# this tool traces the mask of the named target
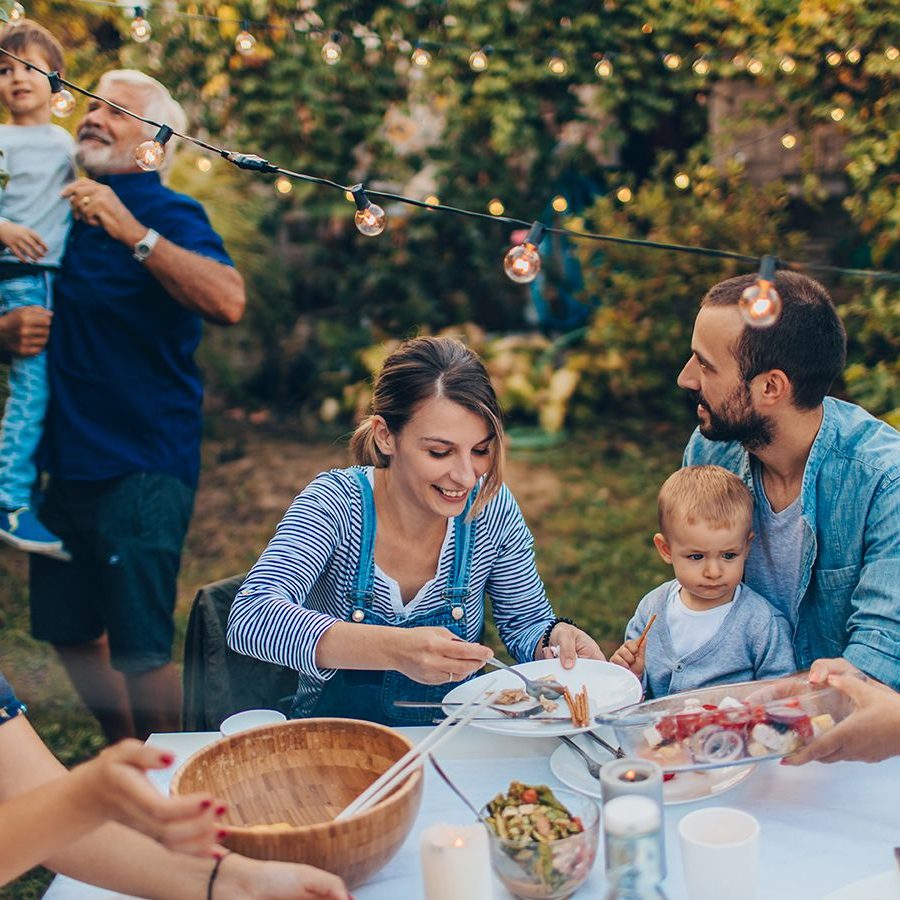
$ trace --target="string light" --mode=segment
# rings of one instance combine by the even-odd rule
[[[693,63],[692,68],[697,75],[704,76],[708,74],[710,70],[710,65],[708,61],[705,57],[700,57]]]
[[[424,48],[417,45],[413,51],[411,56],[411,60],[413,64],[421,68],[424,68],[430,65],[432,57],[430,52]]]
[[[568,69],[568,64],[566,60],[555,51],[548,60],[547,65],[548,70],[553,74],[557,76],[561,76],[565,75]]]
[[[537,249],[544,235],[545,227],[539,222],[534,222],[531,227],[523,243],[513,247],[506,253],[503,263],[505,273],[512,281],[522,284],[533,281],[541,269],[541,258]]]
[[[616,198],[623,204],[630,202],[633,198],[633,194],[630,188],[623,186],[616,191]]]
[[[382,233],[386,226],[386,215],[383,209],[370,201],[366,194],[363,184],[359,183],[350,188],[350,192],[356,204],[355,222],[357,229],[365,236],[376,236]]]
[[[172,129],[165,125],[162,125],[154,138],[143,142],[137,146],[134,152],[134,158],[138,166],[145,171],[157,171],[162,165],[166,156],[165,145],[171,137],[173,133]]]
[[[645,22],[641,27],[642,33],[647,34],[651,34],[653,31],[653,25],[649,22]]]
[[[842,60],[842,54],[834,49],[826,54],[826,61],[830,66],[835,67],[839,65]]]
[[[500,216],[504,214],[505,210],[505,206],[499,198],[493,198],[488,202],[487,208],[490,214],[496,216]]]
[[[789,150],[794,148],[797,144],[797,140],[796,136],[790,133],[785,133],[781,138],[781,143],[784,148]]]
[[[235,39],[235,49],[242,55],[247,55],[252,53],[257,43],[257,39],[248,31],[248,23],[245,21],[242,25],[242,29]]]
[[[473,71],[480,72],[486,70],[489,64],[488,54],[493,50],[489,47],[483,47],[474,51],[469,57],[468,62],[470,67]]]
[[[150,40],[152,33],[152,28],[150,24],[144,17],[142,8],[138,6],[134,8],[134,15],[130,27],[131,36],[134,41],[138,43],[145,43]]]
[[[674,71],[680,68],[682,64],[682,59],[680,55],[676,53],[667,53],[663,58],[664,65],[669,69]]]
[[[334,33],[329,41],[324,43],[321,50],[321,54],[324,62],[329,65],[335,65],[342,59],[342,49],[339,42],[340,38],[340,33]]]
[[[282,194],[287,194],[291,192],[293,187],[292,183],[290,179],[282,175],[275,180],[275,187],[278,192]]]
[[[15,23],[21,21],[26,15],[25,7],[19,2],[14,2],[8,15],[10,23]]]
[[[345,199],[349,201],[350,202],[354,202],[354,197],[350,190],[346,190],[344,193],[345,197]]]
[[[795,60],[790,55],[786,55],[781,58],[779,65],[782,71],[789,75],[795,72],[797,65]]]
[[[742,69],[746,67],[747,59],[746,54],[742,53],[737,53],[732,59],[732,64],[737,68]]]
[[[690,185],[691,180],[688,174],[684,172],[678,172],[674,177],[673,181],[677,188],[681,190],[686,190]]]
[[[614,73],[614,67],[612,61],[604,54],[597,63],[594,68],[598,77],[604,78],[608,78]]]
[[[212,165],[210,160],[204,157],[199,157],[196,162],[196,165],[199,171],[203,173],[208,173],[211,169]]]
[[[50,107],[52,114],[58,117],[63,117],[67,116],[74,110],[76,103],[74,95],[69,91],[63,87],[58,72],[53,71],[48,74],[48,79],[50,83],[51,93]]]
[[[834,122],[838,122],[842,120],[845,115],[845,111],[840,107],[833,107],[830,112],[830,116]]]
[[[440,200],[438,196],[433,194],[426,196],[422,201],[429,206],[434,207],[440,205]]]
[[[885,57],[890,61],[894,61],[900,58],[900,50],[895,46],[890,46],[885,49]]]
[[[782,300],[773,285],[775,275],[776,261],[775,257],[768,255],[761,258],[757,282],[744,290],[739,302],[740,311],[746,323],[750,326],[756,328],[762,328],[769,327],[775,324],[780,316],[782,307]]]
[[[846,57],[847,61],[854,65],[859,63],[861,59],[861,53],[859,49],[855,47],[849,49],[846,53]]]
[[[568,208],[568,201],[563,195],[557,195],[552,198],[551,205],[553,210],[559,213],[567,212]]]
[[[754,75],[758,75],[762,73],[764,69],[763,63],[757,58],[751,57],[747,62],[747,70]]]

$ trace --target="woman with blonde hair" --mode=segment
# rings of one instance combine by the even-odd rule
[[[543,658],[556,646],[564,666],[571,667],[577,656],[603,659],[597,643],[567,620],[555,617],[534,563],[533,540],[516,502],[503,483],[503,416],[482,360],[457,340],[425,336],[407,341],[388,357],[374,385],[371,413],[356,430],[350,444],[356,467],[322,473],[296,498],[237,595],[228,622],[228,643],[238,652],[297,669],[300,678],[292,709],[293,716],[346,716],[397,725],[430,722],[434,711],[396,708],[394,700],[439,701],[457,683],[473,675],[493,654],[479,642],[484,627],[484,595],[490,595],[494,621],[507,650],[519,662]]]

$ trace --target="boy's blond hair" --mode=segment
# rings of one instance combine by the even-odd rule
[[[716,529],[731,527],[745,522],[748,532],[752,528],[753,499],[746,485],[737,475],[719,466],[711,465],[697,465],[683,468],[670,475],[661,487],[658,497],[658,511],[660,531],[665,535],[675,521],[691,524],[702,522]]]

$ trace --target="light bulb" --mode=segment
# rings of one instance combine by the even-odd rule
[[[130,26],[131,35],[134,41],[138,43],[145,43],[150,40],[152,33],[152,28],[149,22],[144,18],[141,9],[137,8],[133,19]]]
[[[561,195],[555,195],[551,201],[551,205],[554,211],[561,213],[568,210],[568,203],[565,197]]]
[[[666,53],[663,59],[664,65],[671,70],[676,70],[680,68],[682,63],[681,55],[674,53]]]
[[[20,21],[25,17],[26,11],[23,5],[19,2],[14,2],[9,13],[9,22],[14,23]]]
[[[490,214],[497,216],[503,215],[505,211],[505,206],[499,198],[494,198],[489,201],[487,208]]]
[[[781,143],[785,149],[789,150],[794,148],[797,144],[797,140],[796,136],[790,133],[785,133],[781,139]]]
[[[614,70],[613,63],[605,55],[595,64],[595,72],[599,78],[608,78],[613,74]]]
[[[350,188],[351,195],[356,204],[355,223],[357,228],[364,236],[376,236],[382,233],[386,226],[386,215],[383,209],[369,200],[361,183]]]
[[[710,70],[710,65],[708,61],[705,57],[700,57],[693,63],[692,68],[697,75],[704,76],[708,74]]]
[[[205,157],[201,157],[197,159],[196,165],[199,171],[205,173],[210,171],[211,167],[211,161]]]
[[[732,59],[732,64],[737,68],[745,68],[747,60],[747,58],[745,54],[738,52]]]
[[[422,201],[429,206],[436,206],[440,205],[440,200],[438,196],[433,194],[426,196]]]
[[[145,171],[158,171],[163,164],[166,156],[165,145],[174,132],[167,126],[162,125],[153,140],[147,140],[135,147],[134,158],[139,168]]]
[[[780,61],[779,65],[782,71],[788,74],[793,73],[796,69],[796,61],[790,55],[785,55]]]
[[[758,75],[762,73],[764,69],[763,63],[757,58],[751,57],[747,62],[746,68],[751,74]]]
[[[503,263],[505,273],[512,281],[522,284],[533,281],[541,269],[541,257],[537,250],[545,230],[541,223],[535,222],[531,227],[523,243],[513,247],[506,253]]]
[[[553,54],[549,59],[547,65],[548,68],[551,73],[557,76],[561,76],[565,75],[568,69],[568,65],[565,59],[557,54]]]
[[[674,183],[678,189],[685,190],[690,186],[690,178],[688,174],[684,172],[678,172],[674,177]]]
[[[641,27],[642,33],[647,34],[651,34],[653,31],[653,25],[649,22],[645,22]]]
[[[76,104],[76,100],[72,93],[66,89],[63,88],[51,94],[50,106],[52,114],[58,117],[64,117],[69,115],[74,109]]]
[[[630,202],[633,198],[633,194],[630,188],[622,186],[616,192],[616,198],[623,204]]]
[[[861,59],[861,53],[859,49],[855,47],[849,49],[846,53],[846,57],[847,61],[854,65],[859,63]]]
[[[489,63],[488,56],[484,49],[478,49],[471,54],[468,61],[471,69],[474,71],[479,72],[483,71],[487,68]]]
[[[329,65],[335,65],[341,60],[342,54],[342,50],[339,44],[335,40],[331,40],[322,45],[321,55],[325,63]]]
[[[430,52],[421,47],[417,47],[412,51],[411,60],[413,64],[421,68],[429,66],[432,58]]]
[[[890,46],[884,50],[886,58],[890,61],[894,61],[900,58],[900,50],[895,46]]]
[[[275,187],[278,192],[282,194],[287,194],[291,192],[292,188],[292,182],[288,177],[281,175],[275,181]]]
[[[830,112],[830,116],[834,122],[838,122],[842,120],[845,115],[845,111],[840,107],[834,107]]]
[[[739,301],[739,308],[742,316],[748,325],[755,328],[762,328],[769,327],[775,324],[780,316],[782,308],[782,302],[780,296],[773,286],[775,274],[775,258],[771,256],[764,256],[761,261],[757,282],[744,290]]]
[[[245,55],[250,54],[254,49],[257,42],[255,37],[245,29],[239,33],[235,39],[235,47],[238,53]]]
[[[826,54],[826,61],[830,66],[835,67],[841,63],[842,57],[841,53],[835,50],[833,50]]]

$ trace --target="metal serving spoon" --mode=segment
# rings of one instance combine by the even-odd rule
[[[552,700],[558,699],[565,692],[565,687],[557,682],[553,681],[536,681],[525,676],[521,672],[496,658],[492,657],[486,661],[486,664],[512,672],[525,683],[525,692],[536,699],[543,697]]]

